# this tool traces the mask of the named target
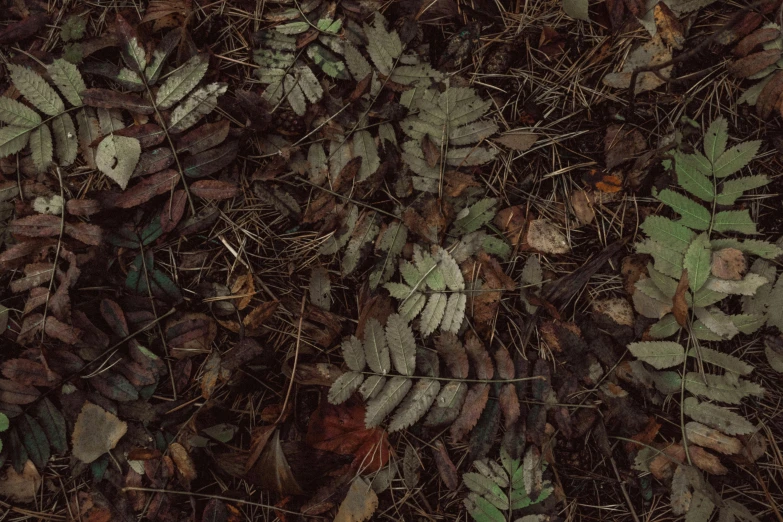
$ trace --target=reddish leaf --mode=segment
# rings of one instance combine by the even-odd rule
[[[120,49],[125,62],[128,67],[137,73],[143,74],[139,67],[139,65],[132,53],[134,48],[140,45],[135,28],[128,23],[120,14],[116,14],[116,31],[120,41]]]
[[[221,120],[214,123],[207,123],[192,130],[177,140],[177,153],[183,153],[187,152],[195,155],[212,148],[222,143],[228,135],[230,124],[229,120]]]
[[[466,335],[465,349],[468,355],[473,362],[478,379],[492,379],[494,375],[494,367],[489,354],[483,344],[474,334]]]
[[[25,265],[24,269],[25,277],[12,281],[10,285],[10,289],[14,293],[22,292],[49,282],[52,277],[54,268],[51,263],[33,263]]]
[[[9,380],[4,379],[0,379],[0,402],[10,404],[25,405],[33,402],[41,395],[36,388]]]
[[[5,270],[19,267],[26,259],[33,254],[44,250],[55,243],[49,239],[43,240],[34,240],[21,242],[7,248],[4,252],[0,253],[0,268]]]
[[[759,29],[740,40],[732,51],[732,54],[738,57],[742,57],[746,56],[759,46],[776,39],[781,36],[780,30],[772,27]]]
[[[758,97],[756,105],[756,112],[760,118],[765,119],[769,117],[775,109],[779,107],[779,100],[781,92],[783,92],[783,71],[779,71],[773,73],[771,78],[762,89]]]
[[[81,92],[81,96],[85,105],[99,108],[112,109],[124,109],[135,113],[147,115],[154,113],[154,108],[150,102],[140,96],[132,94],[119,92],[115,90],[99,88],[91,88]]]
[[[217,499],[210,499],[210,500],[205,507],[202,516],[202,522],[227,522],[229,519],[229,511],[225,503]]]
[[[230,371],[236,370],[236,369],[250,361],[264,352],[265,348],[252,338],[245,337],[236,344],[234,348],[224,355],[222,363],[222,367]]]
[[[120,402],[128,402],[137,400],[139,397],[137,390],[125,377],[118,373],[110,370],[102,372],[90,379],[92,384],[101,394],[110,399]]]
[[[36,34],[42,26],[48,22],[50,18],[46,13],[37,13],[31,15],[20,21],[11,24],[5,27],[0,33],[0,44],[18,44],[18,42]]]
[[[199,180],[190,185],[190,189],[192,194],[203,199],[210,200],[221,200],[235,198],[239,193],[239,188],[236,184],[217,180]]]
[[[212,207],[206,207],[199,211],[196,215],[190,216],[181,223],[178,228],[179,232],[183,237],[192,235],[207,229],[215,223],[221,214],[218,208]]]
[[[181,358],[210,352],[212,342],[217,334],[217,326],[211,317],[198,313],[189,313],[178,319],[170,320],[167,324],[165,331],[171,355],[176,358]]]
[[[171,149],[167,147],[162,147],[152,150],[143,152],[140,157],[139,161],[133,171],[132,178],[156,173],[173,165],[175,161],[174,155]]]
[[[246,475],[255,465],[266,446],[271,436],[278,427],[274,424],[263,426],[259,426],[253,429],[251,436],[251,446],[250,453],[246,462],[244,472]]]
[[[730,64],[727,69],[729,73],[739,78],[745,78],[753,75],[761,71],[767,67],[775,63],[781,56],[781,51],[776,49],[771,49],[758,52],[737,60]]]
[[[459,339],[455,334],[449,332],[447,333],[441,333],[435,340],[435,345],[436,349],[443,359],[447,366],[452,377],[463,379],[468,378],[469,364],[466,351]]]
[[[71,199],[66,202],[66,211],[70,214],[76,216],[89,216],[97,213],[102,210],[100,202],[98,200],[90,199]]]
[[[66,222],[65,225],[65,233],[83,243],[94,246],[99,246],[102,242],[103,237],[101,228],[96,225],[81,222],[73,224]]]
[[[448,489],[455,492],[459,486],[459,477],[455,466],[449,456],[445,446],[441,440],[436,440],[432,449],[432,454],[439,472],[441,478]]]
[[[142,204],[156,196],[171,190],[179,183],[179,173],[175,170],[171,169],[153,175],[140,181],[139,183],[128,189],[118,198],[115,204],[120,208],[130,208]]]
[[[456,442],[462,441],[467,434],[475,427],[487,403],[489,396],[489,384],[485,383],[479,383],[471,386],[467,394],[461,410],[460,414],[451,426],[450,431],[453,440]]]
[[[151,123],[140,125],[133,125],[114,132],[115,135],[136,138],[140,143],[142,148],[144,149],[152,147],[161,143],[165,140],[165,132],[160,126]]]
[[[47,316],[44,331],[48,336],[73,346],[79,342],[82,332],[78,329],[66,324],[51,316]]]
[[[27,359],[10,359],[3,363],[1,369],[4,376],[19,384],[30,386],[51,386],[57,383],[61,378],[57,373],[48,370],[40,363]]]
[[[429,134],[425,134],[422,139],[421,148],[425,159],[427,163],[431,168],[435,168],[439,164],[441,156],[440,149],[430,137]]]
[[[514,379],[515,373],[514,364],[508,351],[505,347],[501,347],[495,351],[494,355],[499,377],[502,379]]]
[[[114,301],[107,299],[103,299],[100,304],[100,311],[103,318],[118,337],[125,338],[130,335],[125,316],[120,306]]]
[[[186,158],[182,163],[182,167],[185,174],[190,177],[197,178],[204,177],[220,171],[230,164],[236,157],[238,151],[239,141],[231,141],[222,146],[214,148]]]
[[[8,231],[12,234],[29,237],[44,237],[59,236],[62,224],[60,217],[52,215],[40,214],[33,215],[11,221],[8,226]]]
[[[359,399],[354,396],[346,402],[338,406],[331,405],[326,400],[324,395],[318,409],[311,417],[306,440],[308,444],[318,449],[330,451],[344,455],[354,455],[354,460],[351,466],[352,470],[362,469],[365,473],[378,471],[386,465],[389,459],[391,449],[386,432],[379,428],[367,429],[364,424],[365,408]]]
[[[503,415],[505,429],[508,430],[516,423],[521,413],[520,405],[516,390],[513,384],[507,383],[502,386],[498,399],[501,411]]]
[[[164,206],[163,210],[161,211],[160,218],[161,227],[164,233],[168,233],[174,229],[183,217],[187,198],[185,191],[180,189],[175,191],[169,200]]]

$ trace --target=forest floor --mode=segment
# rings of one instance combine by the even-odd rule
[[[301,520],[554,521],[783,521],[783,384],[783,278],[776,278],[780,262],[783,69],[780,0],[718,2],[707,0],[455,0],[105,1],[0,0],[0,463],[0,509],[7,520],[297,521]]]

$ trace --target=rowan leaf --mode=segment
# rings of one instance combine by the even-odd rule
[[[683,404],[683,412],[688,416],[701,423],[719,430],[728,435],[745,435],[755,432],[755,427],[749,421],[740,415],[723,407],[706,402],[700,402],[694,397],[687,397]]]
[[[783,254],[783,249],[773,244],[766,241],[751,239],[741,240],[730,238],[714,239],[711,242],[714,249],[729,248],[735,248],[749,254],[761,257],[765,259],[773,259]]]
[[[53,159],[53,149],[52,136],[49,128],[45,125],[41,125],[33,130],[30,135],[29,143],[32,154],[32,159],[37,171],[41,173],[46,171]]]
[[[421,313],[420,324],[419,329],[424,337],[427,337],[437,329],[441,322],[444,316],[448,299],[446,294],[438,292],[431,294],[424,309]]]
[[[331,385],[328,395],[328,400],[330,404],[338,405],[348,400],[353,393],[361,386],[364,381],[364,376],[361,372],[351,371],[343,374]]]
[[[713,225],[713,229],[718,232],[728,232],[733,231],[751,235],[757,233],[756,228],[756,224],[751,218],[748,210],[735,210],[731,211],[722,211],[715,214]]]
[[[75,127],[71,116],[67,113],[63,113],[52,120],[51,124],[54,135],[57,155],[61,166],[67,166],[73,163],[76,158],[78,150],[78,140]]]
[[[171,133],[179,133],[191,127],[203,117],[207,115],[213,111],[217,105],[218,97],[225,93],[227,89],[227,84],[221,83],[212,83],[195,90],[181,103],[173,110],[169,119],[169,124],[168,131]]]
[[[197,54],[192,57],[179,68],[169,75],[165,82],[159,87],[156,97],[156,104],[159,109],[168,109],[181,100],[196,87],[206,73],[209,64],[209,60],[205,55]]]
[[[392,314],[388,317],[385,332],[391,359],[397,372],[403,375],[410,376],[414,375],[416,364],[416,345],[413,332],[408,323],[403,317],[398,314]]]
[[[725,294],[734,294],[750,296],[754,294],[763,285],[768,283],[766,278],[758,274],[753,273],[749,273],[741,280],[737,281],[714,278],[710,278],[705,285],[707,289]]]
[[[468,386],[463,382],[450,381],[443,386],[428,414],[424,422],[424,426],[433,427],[447,425],[453,422],[459,415],[468,391]]]
[[[50,457],[50,444],[43,429],[40,425],[34,418],[27,414],[22,414],[16,422],[16,426],[23,445],[29,457],[39,470],[46,467]]]
[[[331,308],[331,284],[328,272],[324,267],[315,267],[311,272],[309,290],[310,299],[311,303],[327,311]]]
[[[0,121],[9,125],[31,129],[41,124],[42,121],[40,115],[25,105],[15,100],[4,96],[0,96]]]
[[[29,102],[41,111],[49,116],[57,116],[66,110],[63,101],[54,90],[41,76],[29,69],[15,64],[9,64],[8,67],[13,84]]]
[[[733,404],[739,404],[742,399],[750,395],[759,396],[763,396],[764,390],[762,387],[750,381],[737,377],[737,374],[731,373],[727,373],[722,375],[710,374],[701,374],[697,372],[688,372],[685,377],[684,383],[687,390],[695,395],[703,396],[712,400]]]
[[[704,207],[685,196],[667,189],[660,191],[657,196],[659,200],[671,207],[674,211],[681,215],[681,219],[677,223],[696,230],[707,230],[711,222],[711,216],[709,211]]]
[[[733,205],[738,197],[740,197],[747,191],[755,189],[767,185],[770,181],[766,175],[754,175],[741,178],[732,179],[727,181],[723,184],[721,192],[717,196],[716,203],[720,205]]]
[[[713,175],[719,179],[727,177],[737,172],[748,164],[756,155],[761,144],[760,140],[750,141],[739,144],[725,151],[717,160],[713,162]]]
[[[730,455],[738,453],[742,450],[743,444],[736,438],[725,435],[719,431],[697,422],[692,421],[685,424],[685,434],[690,443],[696,444],[702,447],[709,448],[724,454]]]
[[[107,176],[118,184],[123,190],[126,188],[141,155],[141,145],[137,139],[122,136],[110,135],[103,139],[98,146],[95,159],[97,168]]]
[[[696,234],[681,224],[674,222],[667,218],[660,216],[653,215],[646,218],[640,228],[653,240],[656,241],[677,252],[684,253],[692,241]]]
[[[443,317],[440,324],[441,330],[445,332],[458,333],[464,319],[467,302],[467,295],[463,293],[451,293],[448,297]]]
[[[365,427],[370,428],[380,425],[384,420],[404,398],[412,387],[412,381],[406,377],[400,376],[392,376],[387,382],[379,394],[368,402],[365,418]]]
[[[429,410],[440,390],[440,384],[438,380],[424,378],[417,381],[395,412],[390,422],[388,429],[390,433],[404,429],[414,424]]]
[[[705,134],[703,142],[703,146],[706,157],[709,162],[713,164],[722,156],[726,149],[728,141],[728,121],[723,117],[719,117],[712,121]]]
[[[707,177],[709,170],[703,172],[701,163],[697,161],[696,155],[688,154],[684,154],[676,152],[673,156],[677,178],[679,185],[693,195],[705,201],[712,201],[715,197],[715,189],[712,180]]]
[[[690,357],[699,358],[704,362],[722,368],[740,375],[749,375],[753,370],[753,366],[744,362],[738,358],[731,355],[702,346],[697,349],[693,348],[689,349],[688,354]]]
[[[388,374],[391,369],[391,364],[389,351],[384,330],[379,321],[375,318],[371,318],[365,323],[364,338],[364,346],[366,362],[370,369],[375,373],[384,375]]]
[[[464,235],[475,231],[487,224],[493,219],[496,213],[495,205],[497,204],[497,199],[493,198],[484,198],[475,203],[458,214],[458,219],[454,221],[453,230],[456,235]]]
[[[28,143],[32,131],[27,127],[23,127],[11,125],[0,128],[0,157],[6,157],[21,151]]]
[[[56,59],[46,68],[52,80],[66,99],[72,106],[77,107],[82,106],[82,99],[80,93],[87,89],[86,85],[77,67],[73,64],[63,59]]]
[[[373,21],[369,24],[364,23],[363,28],[368,40],[367,51],[376,67],[380,73],[386,76],[390,76],[395,65],[402,53],[403,49],[399,36],[395,31],[387,31],[386,26],[386,21],[379,11],[375,11]]]
[[[64,416],[46,396],[34,406],[34,414],[46,435],[51,446],[56,453],[61,454],[67,453],[68,449],[66,423]]]
[[[685,349],[679,343],[668,341],[645,341],[630,343],[628,346],[629,351],[636,357],[657,369],[663,369],[682,364],[685,360]]]
[[[694,292],[698,291],[705,283],[710,275],[711,269],[711,251],[710,247],[709,236],[705,233],[696,237],[688,248],[685,254],[683,264],[683,268],[688,271],[689,287]]]
[[[341,345],[343,356],[347,366],[353,371],[360,372],[364,370],[366,362],[364,348],[360,340],[354,336],[351,336],[344,340]]]

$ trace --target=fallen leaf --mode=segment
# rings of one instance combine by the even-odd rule
[[[755,53],[739,59],[731,63],[727,68],[729,73],[739,78],[747,78],[763,70],[767,67],[772,65],[780,59],[783,53],[777,49],[770,49]]]
[[[217,333],[217,326],[212,318],[204,314],[198,313],[188,313],[177,319],[172,319],[167,323],[165,331],[168,344],[172,355],[177,359],[210,352],[212,343]]]
[[[436,464],[440,476],[447,488],[452,491],[456,491],[459,487],[459,478],[456,467],[449,456],[445,446],[441,440],[437,440],[432,447],[432,454]]]
[[[607,127],[604,144],[606,163],[606,168],[611,169],[627,161],[634,159],[634,157],[647,149],[647,143],[640,131],[629,126],[619,125],[611,125]]]
[[[712,257],[711,269],[712,275],[719,278],[738,281],[742,279],[747,267],[745,255],[740,250],[732,248],[725,248],[713,252]]]
[[[620,298],[609,298],[600,300],[593,301],[592,306],[594,312],[605,315],[612,319],[615,323],[626,326],[633,326],[635,318],[632,307],[626,299]]]
[[[120,420],[117,416],[90,402],[85,403],[76,421],[72,435],[73,455],[84,463],[91,463],[116,446],[119,441],[125,434],[128,427],[126,422]]]
[[[513,246],[517,246],[521,241],[521,237],[524,232],[527,221],[525,217],[527,212],[523,206],[513,206],[500,210],[494,217],[494,224],[502,231]]]
[[[623,284],[624,288],[629,295],[633,296],[636,291],[636,283],[643,277],[647,277],[647,267],[649,260],[649,256],[645,254],[632,254],[623,258],[621,265],[621,274],[623,278]]]
[[[122,208],[131,208],[143,204],[156,196],[170,191],[179,183],[180,179],[179,173],[175,170],[171,169],[163,171],[142,179],[139,183],[128,189],[115,201],[115,206]]]
[[[239,194],[239,186],[233,183],[216,180],[202,180],[194,182],[189,186],[192,194],[200,198],[207,200],[216,201],[234,198]]]
[[[592,207],[592,203],[587,192],[583,190],[580,190],[573,193],[571,197],[571,204],[577,219],[581,225],[585,225],[590,224],[595,218],[595,213]]]
[[[265,446],[258,460],[246,475],[251,483],[257,484],[264,489],[277,492],[284,495],[302,495],[304,492],[294,476],[293,472],[281,445],[279,434],[279,430],[275,429],[271,439]]]
[[[431,168],[435,168],[439,164],[441,156],[440,150],[436,143],[430,138],[429,134],[425,134],[421,141],[422,152],[427,163]]]
[[[40,475],[32,461],[28,460],[25,464],[21,474],[17,473],[13,466],[7,466],[3,477],[0,481],[0,496],[6,497],[12,501],[24,503],[29,503],[36,500],[36,495],[42,481]]]
[[[350,468],[356,470],[361,469],[365,472],[375,472],[383,468],[388,462],[391,449],[386,432],[379,428],[366,429],[365,424],[365,407],[359,398],[355,396],[339,406],[329,404],[324,397],[318,408],[312,415],[305,440],[307,444],[317,449],[330,451],[343,455],[354,455],[354,460]]]
[[[334,520],[336,522],[362,522],[370,519],[378,507],[378,497],[364,478],[358,475],[353,481],[344,501],[341,504],[337,514]]]
[[[781,33],[780,30],[773,27],[768,27],[759,29],[750,34],[739,41],[732,51],[732,54],[738,57],[745,57],[758,47],[768,42],[775,40],[780,37]]]
[[[689,445],[688,450],[692,462],[699,468],[708,473],[716,475],[725,475],[729,470],[721,463],[719,457],[705,450],[699,446]]]
[[[603,83],[613,88],[629,88],[632,74],[634,70],[648,66],[653,66],[670,61],[672,57],[671,51],[663,42],[660,36],[656,35],[649,41],[633,50],[628,56],[621,71],[607,74],[603,79]],[[668,66],[657,71],[658,75],[652,72],[643,72],[637,75],[635,89],[635,94],[652,90],[664,84],[670,76],[672,67]]]
[[[527,151],[538,141],[539,136],[529,131],[513,130],[492,139],[496,142],[515,151]]]
[[[190,482],[191,482],[197,478],[197,473],[193,461],[185,448],[180,444],[176,442],[169,445],[169,453],[179,472],[185,487],[189,487]]]
[[[690,421],[685,426],[685,433],[689,442],[700,446],[709,448],[724,454],[735,454],[740,452],[743,448],[742,442],[738,439],[724,434],[718,430],[710,428],[698,422]]]
[[[551,254],[564,254],[570,252],[570,246],[567,239],[557,227],[547,220],[543,219],[536,219],[529,223],[526,239],[527,244],[534,250],[544,253]]]
[[[659,2],[655,5],[653,15],[658,34],[666,44],[678,50],[682,49],[685,42],[685,38],[683,32],[683,25],[665,2]]]

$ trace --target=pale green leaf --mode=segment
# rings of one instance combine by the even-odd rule
[[[498,150],[490,149],[483,147],[464,147],[462,148],[449,148],[445,156],[446,162],[449,166],[457,167],[476,166],[485,164],[493,160],[497,156]]]
[[[692,323],[691,328],[691,333],[696,339],[706,341],[721,341],[725,339],[722,336],[716,333],[711,329],[706,326],[701,320],[697,320]]]
[[[470,472],[463,474],[463,481],[466,487],[487,500],[498,509],[505,510],[509,510],[509,499],[502,487],[489,477],[483,474]]]
[[[0,97],[0,121],[13,126],[31,129],[41,124],[42,121],[40,115],[25,105],[15,100],[5,97]]]
[[[55,116],[61,113],[66,109],[62,100],[52,87],[48,85],[44,79],[36,73],[29,69],[15,64],[9,64],[8,67],[13,84],[29,102],[41,111],[50,116]]]
[[[414,293],[414,289],[407,285],[400,283],[390,282],[383,285],[389,292],[392,297],[402,300],[406,299]]]
[[[345,64],[338,56],[328,49],[318,44],[312,44],[307,47],[307,55],[324,73],[333,78],[345,80],[349,80],[351,76],[346,68]]]
[[[305,21],[298,21],[277,26],[275,29],[278,32],[285,35],[297,35],[305,32],[310,29],[310,24]]]
[[[121,136],[111,135],[103,139],[98,146],[95,159],[96,163],[98,169],[115,182],[124,190],[128,183],[139,160],[141,153],[141,146],[138,140],[134,138]]]
[[[745,435],[754,432],[755,428],[748,420],[734,412],[725,408],[706,402],[700,402],[694,397],[687,397],[683,404],[683,412],[688,416],[701,423],[715,428],[728,435]]]
[[[32,155],[32,159],[37,171],[41,173],[46,171],[53,159],[53,145],[51,132],[46,125],[41,125],[31,132],[29,142]]]
[[[364,24],[363,28],[368,40],[367,51],[379,72],[385,76],[390,76],[398,59],[401,55],[403,50],[402,44],[398,35],[394,30],[390,32],[386,30],[386,21],[379,11],[376,10],[372,24]]]
[[[700,230],[706,230],[709,228],[711,219],[710,212],[704,207],[687,197],[667,189],[665,189],[658,194],[658,199],[669,206],[682,217],[678,223],[693,229]]]
[[[416,422],[429,410],[440,390],[440,385],[439,381],[431,379],[420,379],[412,388],[396,411],[390,422],[388,429],[390,433],[404,429],[410,426]]]
[[[713,365],[741,375],[748,375],[753,371],[754,367],[749,364],[744,362],[738,358],[725,353],[702,346],[698,348],[690,348],[688,352],[688,356],[701,359],[704,362]]]
[[[748,210],[735,210],[733,211],[721,211],[716,214],[713,225],[713,229],[718,232],[728,232],[733,231],[748,234],[756,234],[756,224],[751,218]]]
[[[366,362],[370,369],[375,373],[384,375],[388,374],[391,369],[391,364],[388,346],[383,328],[378,320],[374,318],[369,318],[365,325],[364,336],[364,346]]]
[[[679,343],[667,341],[647,341],[643,342],[635,342],[628,345],[629,351],[636,357],[657,369],[663,369],[682,364],[685,359],[685,350]]]
[[[349,275],[355,270],[362,258],[362,254],[367,252],[365,245],[373,241],[378,234],[380,229],[374,215],[366,214],[359,219],[346,248],[342,263],[342,272],[343,276]]]
[[[465,209],[460,213],[458,219],[454,223],[454,233],[458,235],[464,235],[477,230],[491,221],[494,217],[496,213],[495,205],[497,204],[497,199],[493,198],[484,198]]]
[[[386,383],[383,389],[372,399],[367,404],[365,419],[365,425],[368,429],[380,425],[384,420],[404,398],[412,386],[412,381],[406,377],[398,376],[392,376]]]
[[[422,311],[427,301],[427,295],[419,292],[415,292],[400,304],[398,311],[406,320],[411,321]],[[445,294],[436,294],[440,296]]]
[[[464,318],[467,301],[467,296],[463,293],[453,293],[448,296],[448,299],[441,324],[441,329],[446,332],[457,333],[461,326]]]
[[[697,372],[687,372],[685,379],[685,388],[695,395],[700,395],[712,400],[733,404],[738,404],[746,397],[750,395],[761,397],[764,393],[764,389],[760,386],[750,381],[739,378],[735,373],[727,373],[722,375],[708,374],[701,374]]]
[[[344,360],[347,366],[353,371],[360,372],[364,370],[366,362],[364,349],[360,340],[353,335],[343,341],[341,345]]]
[[[681,328],[672,314],[668,314],[650,327],[649,336],[655,339],[664,339],[678,332]]]
[[[76,130],[71,116],[67,113],[63,113],[53,119],[51,123],[56,145],[57,156],[61,166],[66,166],[71,164],[76,158],[78,150],[78,140]]]
[[[709,288],[710,284],[710,279],[694,296],[692,306],[697,307],[705,307],[718,302],[722,300],[729,295],[726,293],[716,291]]]
[[[689,155],[678,153],[674,153],[675,168],[679,185],[693,195],[705,201],[712,201],[715,196],[715,189],[712,181],[707,177],[708,171],[706,173],[701,170],[701,166],[694,155]]]
[[[148,85],[156,85],[165,64],[168,58],[177,47],[181,38],[181,31],[178,27],[166,33],[153,52],[149,63],[144,70],[144,74],[147,79]],[[138,83],[143,84],[139,75],[128,69],[125,70],[132,73],[136,76]]]
[[[454,381],[448,381],[442,388],[424,423],[425,426],[431,427],[442,426],[450,424],[458,417],[466,396],[469,387],[464,382]]]
[[[741,280],[737,281],[714,278],[710,278],[706,285],[707,288],[716,292],[720,292],[725,294],[742,295],[753,295],[760,287],[768,282],[766,278],[758,274],[753,273],[749,273]]]
[[[636,244],[636,251],[639,253],[645,253],[653,256],[655,269],[669,277],[674,278],[678,278],[682,275],[684,254],[668,247],[673,243],[671,241],[667,243],[650,239],[648,239],[640,243]]]
[[[205,75],[209,64],[209,59],[204,55],[198,54],[192,57],[179,68],[169,75],[165,82],[160,87],[156,96],[156,104],[158,108],[166,110],[184,98],[188,93],[192,91]]]
[[[360,386],[364,380],[364,376],[362,373],[351,371],[340,376],[331,386],[328,393],[328,400],[330,404],[338,405],[346,401]]]
[[[443,318],[445,311],[448,299],[446,294],[440,292],[431,294],[427,303],[421,315],[419,329],[424,337],[427,337],[435,331]]]
[[[683,253],[686,251],[696,234],[684,226],[662,216],[653,215],[646,218],[640,228],[652,239],[678,252]]]
[[[711,265],[711,251],[710,247],[709,236],[705,233],[698,236],[693,241],[686,252],[683,263],[683,268],[688,271],[689,286],[693,292],[698,291],[705,283],[710,275]]]
[[[741,314],[739,315],[733,315],[729,316],[733,323],[741,333],[748,335],[753,333],[763,326],[766,321],[766,317],[761,314]]]
[[[705,134],[703,144],[704,152],[709,162],[713,164],[722,156],[726,149],[728,138],[728,123],[726,119],[722,117],[717,117],[710,125]]]
[[[31,132],[30,128],[10,125],[0,128],[0,157],[5,157],[16,153],[22,150],[28,143]]]
[[[665,297],[670,300],[674,297],[678,286],[678,281],[675,279],[667,276],[648,264],[648,273],[652,281]],[[686,296],[687,303],[690,304],[690,303]]]
[[[714,162],[713,169],[713,175],[717,178],[724,178],[737,172],[748,164],[756,155],[762,142],[757,140],[742,143],[727,150]]]
[[[414,374],[416,365],[416,344],[413,332],[408,323],[403,317],[398,314],[391,314],[387,321],[386,330],[386,338],[392,362],[396,371],[402,375],[411,376]]]
[[[374,139],[368,131],[363,130],[355,132],[353,140],[353,149],[356,156],[362,157],[362,163],[357,176],[357,181],[363,181],[375,173],[380,166],[380,159]]]
[[[62,94],[72,106],[77,107],[82,105],[81,92],[87,89],[86,85],[77,67],[73,64],[63,59],[55,59],[53,63],[47,67],[50,77]]]
[[[739,334],[739,330],[727,315],[717,308],[713,307],[709,308],[697,307],[693,309],[696,317],[711,331],[723,339],[730,339]]]
[[[747,191],[755,189],[767,185],[770,181],[766,175],[756,175],[729,180],[724,183],[721,191],[717,197],[716,202],[721,205],[733,205],[737,199]]]
[[[169,127],[168,129],[170,133],[179,133],[191,127],[203,117],[212,112],[217,105],[218,97],[225,93],[227,89],[227,85],[223,83],[212,83],[197,89],[172,111],[169,121]]]
[[[523,268],[521,277],[522,283],[526,286],[532,286],[538,289],[541,288],[543,281],[543,274],[538,256],[534,254],[529,256]]]
[[[361,53],[356,48],[353,44],[346,42],[344,49],[344,54],[348,68],[355,80],[358,82],[362,80],[372,73],[372,69],[370,65]]]
[[[725,239],[715,239],[710,241],[714,249],[731,248],[735,248],[744,252],[767,259],[773,259],[783,254],[783,249],[774,244],[766,241],[751,239],[747,239],[742,241],[731,238]]]
[[[589,4],[588,0],[563,0],[563,9],[567,15],[578,20],[589,21],[588,4]]]

